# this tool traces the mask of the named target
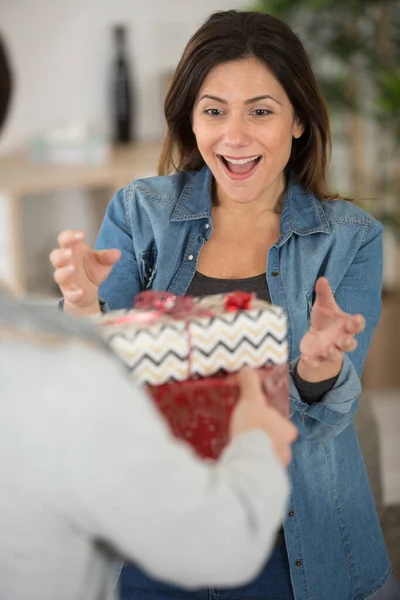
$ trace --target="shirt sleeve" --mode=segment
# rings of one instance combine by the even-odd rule
[[[265,562],[285,513],[288,490],[287,472],[276,459],[268,437],[261,429],[246,432],[231,442],[217,463],[199,460],[186,444],[174,439],[148,396],[125,379],[120,366],[98,352],[90,354],[87,349],[76,353],[75,361],[88,366],[86,374],[82,368],[69,382],[68,401],[67,473],[68,489],[73,491],[73,515],[94,539],[104,540],[123,558],[137,563],[152,576],[189,589],[205,585],[224,586],[240,585],[254,578]]]
[[[96,243],[95,247],[100,250],[104,249],[117,248],[121,251],[121,258],[113,267],[111,273],[99,288],[101,312],[133,307],[134,298],[142,289],[140,273],[140,267],[135,254],[129,213],[126,201],[127,189],[123,188],[112,199],[108,206]]]
[[[358,345],[354,352],[345,354],[341,371],[334,385],[325,393],[320,401],[309,404],[302,401],[295,379],[295,373],[299,357],[290,362],[290,395],[292,419],[299,430],[300,438],[311,440],[324,440],[340,434],[353,420],[357,406],[357,401],[361,388],[360,379],[366,355],[370,345],[373,333],[381,315],[381,296],[383,263],[382,240],[382,226],[377,220],[365,227],[365,234],[350,266],[344,274],[335,294],[336,302],[342,310],[351,314],[361,313],[366,319],[366,329],[357,337]]]
[[[324,395],[332,389],[338,378],[338,375],[328,379],[317,382],[309,382],[300,377],[297,370],[297,365],[293,375],[294,383],[299,393],[302,402],[310,405],[310,404],[322,401]]]

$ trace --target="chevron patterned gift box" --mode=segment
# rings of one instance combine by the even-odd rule
[[[286,316],[283,310],[244,292],[202,298],[178,297],[164,292],[143,292],[137,296],[134,310],[116,311],[103,315],[98,319],[105,339],[128,367],[135,381],[146,385],[158,408],[167,420],[174,435],[187,441],[201,457],[216,459],[228,441],[230,414],[240,394],[236,372],[246,365],[259,369],[263,379],[273,379],[276,393],[268,400],[284,414],[289,415],[287,329]]]
[[[288,357],[286,316],[284,310],[244,292],[206,297],[201,299],[190,297],[178,297],[164,292],[143,292],[137,296],[134,309],[107,313],[99,319],[104,337],[130,370],[135,381],[145,384],[158,385],[168,382],[177,382],[196,377],[208,377],[221,372],[235,372],[246,365],[256,368],[268,365],[285,364]]]

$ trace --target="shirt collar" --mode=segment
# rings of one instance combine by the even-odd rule
[[[293,233],[300,235],[306,235],[314,233],[330,233],[331,229],[324,211],[322,202],[315,197],[312,193],[305,191],[301,185],[291,180],[287,187],[281,215],[281,235],[278,244],[280,245]],[[171,217],[171,221],[183,221],[204,218],[211,218],[211,195],[213,178],[209,167],[205,166],[200,170],[194,173],[182,191]]]
[[[330,233],[331,229],[323,207],[323,203],[312,193],[307,191],[299,184],[291,180],[288,184],[283,204],[280,222],[281,224],[281,236],[279,241],[280,245],[287,237],[293,233],[300,235],[307,235],[315,233]]]
[[[211,219],[212,193],[212,184],[213,180],[212,173],[205,165],[202,169],[194,173],[188,182],[184,187],[171,216],[171,221],[182,221],[193,220],[203,218],[207,218]]]

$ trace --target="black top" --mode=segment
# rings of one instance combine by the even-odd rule
[[[271,299],[265,273],[253,277],[241,279],[224,279],[209,277],[202,274],[196,271],[191,283],[186,293],[195,296],[207,296],[215,294],[230,293],[238,290],[256,294],[258,298],[267,302],[271,303]]]
[[[198,297],[216,294],[229,293],[236,291],[243,291],[256,294],[258,298],[271,303],[271,299],[265,273],[253,277],[241,279],[224,279],[209,277],[202,274],[196,271],[192,281],[186,293]],[[309,404],[321,401],[323,397],[333,386],[337,379],[337,376],[320,382],[312,383],[303,380],[298,374],[296,369],[294,376],[294,380],[302,401]]]
[[[271,303],[271,299],[265,273],[253,277],[241,279],[221,279],[206,276],[196,271],[192,281],[186,293],[198,297],[224,293],[230,293],[236,291],[243,291],[256,294],[258,298]],[[333,386],[337,379],[336,377],[314,383],[308,382],[302,379],[298,374],[296,369],[294,376],[294,381],[302,401],[309,404],[321,401],[323,397]],[[284,544],[284,532],[282,526],[277,535],[276,544]]]

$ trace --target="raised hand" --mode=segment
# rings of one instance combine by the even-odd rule
[[[270,400],[263,391],[263,385],[262,376],[248,367],[244,367],[239,374],[239,379],[241,390],[239,400],[232,414],[230,426],[230,434],[232,438],[246,431],[254,429],[263,429],[268,435],[278,458],[286,467],[291,459],[291,445],[296,439],[298,434],[297,429],[290,421],[289,419],[283,416],[274,408],[272,408]]]
[[[64,310],[83,316],[99,312],[98,289],[100,285],[109,275],[113,266],[120,258],[120,251],[116,249],[98,251],[94,250],[85,244],[85,234],[79,230],[65,230],[58,235],[59,248],[52,251],[49,258],[51,263],[55,269],[54,277],[64,297]]]
[[[361,315],[352,315],[341,310],[336,302],[326,277],[321,277],[317,282],[315,287],[316,299],[312,310],[310,328],[301,341],[300,345],[301,359],[298,365],[298,372],[301,377],[309,381],[319,381],[337,375],[341,368],[344,352],[353,352],[357,346],[355,336],[363,331],[365,326],[365,318]]]

